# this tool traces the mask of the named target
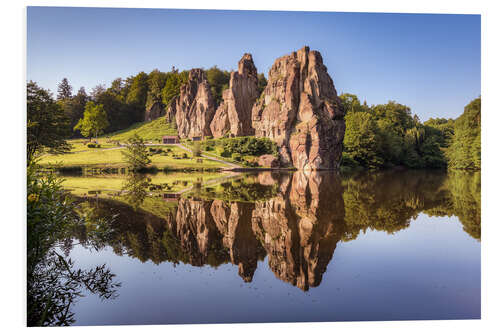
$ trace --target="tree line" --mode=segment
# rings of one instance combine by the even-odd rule
[[[377,169],[399,166],[413,169],[424,168],[447,168],[477,170],[481,168],[481,97],[474,99],[464,109],[464,113],[456,119],[432,118],[422,123],[417,115],[412,115],[409,107],[393,101],[383,104],[368,106],[366,102],[361,103],[357,96],[352,94],[344,94],[340,96],[345,113],[346,130],[343,144],[342,165],[343,169]],[[180,86],[188,80],[188,71],[180,72],[174,68],[166,73],[155,70],[148,74],[142,72],[123,81],[119,78],[114,80],[109,88],[99,85],[88,96],[83,87],[79,89],[76,95],[72,95],[72,88],[67,79],[63,79],[58,88],[57,98],[54,100],[50,92],[30,81],[27,86],[28,120],[27,126],[28,138],[28,161],[38,151],[46,151],[54,153],[64,153],[70,149],[65,139],[75,136],[77,130],[86,137],[96,137],[102,134],[123,129],[143,120],[145,109],[156,102],[166,105],[179,94]],[[207,71],[207,77],[210,83],[213,95],[219,104],[222,100],[222,91],[227,88],[230,76],[230,72],[221,70],[214,66]],[[266,84],[264,75],[259,74],[259,89],[263,90]]]
[[[87,103],[92,102],[96,105],[101,105],[106,112],[109,122],[101,130],[104,134],[124,129],[133,124],[144,120],[144,112],[154,104],[159,103],[165,108],[180,92],[180,87],[188,81],[189,71],[180,71],[173,66],[170,72],[163,72],[156,69],[149,73],[141,72],[125,79],[115,78],[108,89],[103,85],[98,85],[88,94],[83,86],[73,95],[73,88],[66,77],[58,84],[57,103],[64,111],[64,113],[69,120],[70,127],[74,129],[85,115]],[[222,92],[229,87],[230,71],[219,69],[216,65],[206,70],[207,79],[210,85],[212,94],[217,106],[222,102]],[[258,76],[258,84],[261,92],[267,84],[265,77],[261,72]],[[78,126],[70,137],[78,137],[82,132],[78,133],[76,130],[81,130],[82,126]]]
[[[430,168],[447,168],[477,170],[481,168],[481,126],[480,122],[481,98],[476,98],[466,106],[462,115],[455,120],[442,118],[432,118],[422,123],[417,115],[412,115],[409,107],[393,101],[383,104],[368,106],[366,100],[362,105],[356,95],[343,93],[340,97],[346,114],[345,118],[346,126],[345,136],[343,144],[342,165],[343,169],[378,169],[399,166],[413,169]]]

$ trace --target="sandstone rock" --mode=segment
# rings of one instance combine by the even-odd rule
[[[344,204],[342,196],[340,180],[329,174],[324,175],[315,172],[308,174],[301,172],[297,172],[279,186],[282,190],[275,198],[255,204],[255,209],[252,213],[252,228],[258,239],[261,239],[268,256],[269,266],[278,278],[305,290],[319,285],[328,265],[331,260],[337,244],[344,233]]]
[[[252,108],[258,96],[257,72],[251,54],[245,53],[238,64],[238,71],[231,73],[229,88],[223,91],[223,101],[218,108],[210,126],[214,137],[216,138],[221,137],[228,133],[234,136],[240,136],[253,135],[254,133],[251,120]]]
[[[279,167],[279,160],[278,158],[274,156],[269,154],[264,154],[266,155],[261,155],[258,160],[259,167],[260,166],[267,168],[275,168]]]
[[[291,54],[277,59],[269,71],[268,83],[262,95],[255,104],[252,110],[252,123],[257,137],[267,137],[275,141],[278,145],[282,163],[292,165],[300,170],[338,169],[340,159],[345,128],[344,114],[332,80],[328,74],[319,51],[310,51],[307,46]]]
[[[189,78],[187,83],[181,86],[179,96],[175,98],[175,115],[178,133],[181,138],[187,138],[208,136],[212,135],[210,128],[210,124],[215,114],[215,104],[205,72],[201,69],[192,69],[189,73]]]
[[[149,109],[146,110],[145,115],[145,121],[150,121],[158,118],[164,115],[165,115],[165,108],[164,108],[162,103],[158,102],[156,102],[151,105]]]
[[[177,99],[175,98],[173,98],[169,103],[167,107],[166,113],[165,118],[166,116],[166,121],[170,123],[171,122],[175,122],[176,120],[176,113]]]
[[[178,240],[179,239],[180,245],[184,252],[188,254],[190,264],[197,266],[201,266],[207,263],[211,251],[219,252],[222,247],[222,237],[218,230],[213,220],[210,212],[211,202],[181,198],[178,203],[175,221],[169,221],[169,227]]]

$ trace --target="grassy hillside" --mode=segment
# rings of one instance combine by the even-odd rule
[[[152,121],[148,122],[137,123],[126,129],[105,135],[104,137],[110,140],[118,141],[122,142],[127,140],[136,134],[148,141],[154,141],[161,140],[162,136],[169,135],[177,135],[177,130],[173,123],[168,123],[165,117],[161,117]]]

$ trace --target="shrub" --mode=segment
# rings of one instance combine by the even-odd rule
[[[221,155],[227,157],[234,153],[238,153],[242,155],[259,156],[266,154],[270,154],[277,155],[277,146],[274,142],[267,138],[243,137],[238,137],[234,138],[222,139],[224,152],[227,156]]]
[[[221,154],[222,157],[231,157],[231,151],[230,151],[225,148]]]
[[[237,153],[233,153],[231,156],[232,159],[237,161],[241,161],[242,159],[242,158],[241,154]]]
[[[91,148],[100,148],[101,146],[100,144],[90,143],[86,145],[88,146],[86,147]]]

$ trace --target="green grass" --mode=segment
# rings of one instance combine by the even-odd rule
[[[126,129],[112,133],[110,133],[102,137],[101,140],[110,140],[124,142],[136,134],[142,138],[147,141],[151,141],[156,142],[166,135],[177,135],[177,131],[173,124],[167,122],[165,117],[161,117],[152,121],[148,122],[137,123]]]
[[[99,140],[98,141],[101,146],[100,148],[91,148],[87,147],[88,139],[71,139],[73,140],[68,140],[68,143],[70,143],[72,147],[70,152],[74,153],[75,152],[80,152],[89,150],[90,151],[97,151],[108,148],[117,147],[117,145],[111,143],[107,143],[102,140],[103,139]]]
[[[86,151],[79,151],[67,154],[53,155],[47,154],[41,157],[40,164],[44,166],[51,164],[60,164],[66,167],[74,166],[91,167],[126,167],[122,153],[125,148],[111,149],[99,149],[93,148]],[[160,147],[165,151],[170,148],[171,150],[166,157],[159,154],[154,155],[150,157],[153,165],[160,169],[166,167],[173,170],[186,169],[203,169],[224,168],[228,165],[207,159],[201,157],[202,163],[197,163],[197,158],[193,158],[192,154],[176,146],[164,145],[160,146],[150,146],[153,147]],[[177,159],[173,156],[182,157],[185,153],[189,157]]]

